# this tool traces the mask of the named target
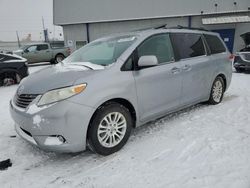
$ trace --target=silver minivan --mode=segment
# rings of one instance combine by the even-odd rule
[[[96,40],[76,51],[61,63],[49,67],[32,74],[21,82],[13,98],[10,102],[10,111],[15,123],[16,132],[27,141],[45,150],[61,152],[76,152],[83,151],[88,147],[95,152],[102,155],[108,155],[121,149],[127,141],[131,133],[131,129],[163,116],[167,114],[201,102],[207,102],[214,105],[221,102],[225,91],[230,85],[232,73],[231,55],[218,34],[206,31],[187,29],[149,29],[147,30],[114,35]]]

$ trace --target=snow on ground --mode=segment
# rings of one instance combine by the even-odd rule
[[[13,122],[10,117],[8,109],[10,99],[18,86],[0,88],[0,161],[10,157],[14,165],[5,171],[0,171],[0,187],[98,187],[137,187],[144,188],[148,187],[189,188],[250,188],[250,89],[249,85],[250,81],[250,74],[238,74],[234,73],[232,83],[230,89],[228,90],[222,103],[216,106],[202,105],[198,105],[167,116],[161,119],[138,128],[133,132],[131,138],[122,150],[112,155],[105,157],[99,156],[88,151],[76,154],[66,154],[46,153],[28,144],[18,137],[13,138],[9,137],[15,135]],[[38,67],[32,67],[30,71],[38,70]]]

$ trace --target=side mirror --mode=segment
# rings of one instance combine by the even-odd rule
[[[27,49],[26,49],[22,52],[27,53],[30,51]]]
[[[142,56],[139,58],[138,65],[140,67],[145,67],[158,65],[158,60],[156,56],[150,55],[146,55],[148,56]]]

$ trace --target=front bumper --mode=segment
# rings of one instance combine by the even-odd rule
[[[235,68],[243,69],[246,70],[250,70],[250,61],[248,56],[250,56],[249,54],[250,54],[250,53],[240,53],[239,54],[235,56],[233,64]]]
[[[40,96],[39,96],[25,109],[19,108],[10,100],[10,111],[11,115],[15,122],[15,128],[18,135],[30,143],[37,146],[43,150],[59,152],[77,152],[82,151],[86,149],[86,142],[87,130],[91,117],[96,109],[90,107],[78,104],[73,103],[66,100],[58,102],[48,106],[40,107],[42,108],[36,106],[36,103]],[[59,136],[64,137],[65,141],[64,143],[57,142],[52,142]]]
[[[234,67],[237,68],[238,68],[246,70],[250,70],[250,64],[240,63],[234,63]]]

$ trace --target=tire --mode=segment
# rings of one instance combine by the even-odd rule
[[[224,95],[225,89],[225,85],[224,81],[222,77],[218,76],[214,81],[211,89],[209,101],[208,100],[209,104],[215,105],[218,104],[222,101]]]
[[[17,84],[19,84],[22,79],[22,78],[18,73],[12,72],[9,72],[5,73],[5,75],[1,77],[0,86],[9,86]]]
[[[109,103],[109,104],[102,106],[95,114],[90,124],[87,137],[87,141],[90,149],[94,152],[101,155],[109,155],[121,149],[126,143],[130,135],[133,123],[131,115],[128,109],[122,105],[117,103]]]
[[[61,61],[65,59],[65,56],[62,54],[57,54],[55,57],[55,62],[56,64],[61,62]]]

